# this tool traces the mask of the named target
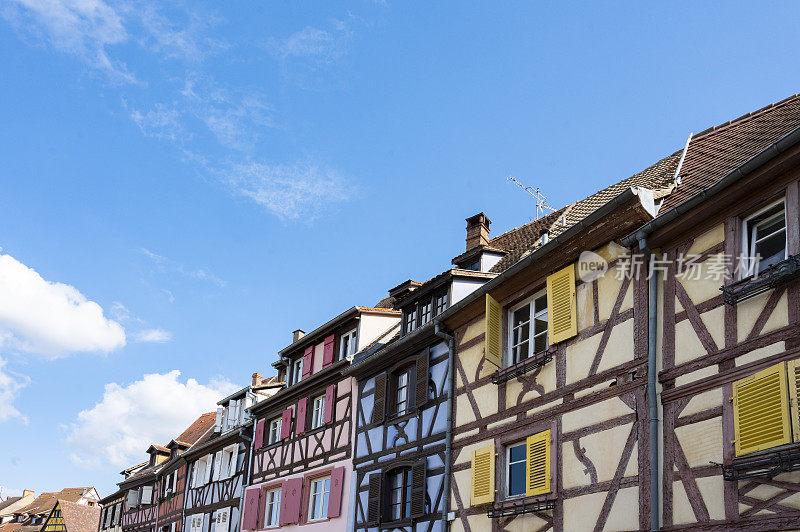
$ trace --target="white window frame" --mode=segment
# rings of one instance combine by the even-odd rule
[[[748,226],[751,221],[759,216],[772,209],[776,206],[782,204],[783,206],[784,225],[783,229],[784,239],[784,260],[788,258],[788,230],[786,216],[786,203],[785,198],[782,198],[750,215],[742,221],[742,255],[741,259],[742,273],[741,278],[745,278],[755,274],[755,269],[758,263],[755,259],[755,242],[753,238],[757,226],[754,227],[752,232],[748,230]]]
[[[358,334],[358,329],[355,328],[340,336],[338,354],[338,360],[350,359],[357,352]]]
[[[315,429],[320,427],[324,425],[325,401],[325,395],[314,397],[312,405],[312,410],[311,429]]]
[[[223,479],[230,478],[236,474],[236,463],[238,460],[238,442],[237,444],[233,444],[223,448],[221,457],[220,472],[219,479]]]
[[[302,379],[302,366],[303,358],[301,357],[291,362],[292,379],[291,384],[293,385],[299,383]]]
[[[267,445],[271,445],[279,442],[280,438],[281,418],[279,417],[269,421],[268,428]]]
[[[280,508],[282,489],[279,487],[266,492],[265,514],[263,522],[265,528],[271,528],[280,526]]]
[[[504,494],[506,499],[514,499],[527,496],[524,488],[520,494],[510,495],[510,472],[512,463],[511,460],[511,449],[514,447],[522,446],[526,449],[521,462],[524,466],[527,461],[527,440],[522,440],[520,441],[506,445],[505,456],[505,484],[504,488],[505,490]],[[515,464],[520,463],[518,460]]]
[[[327,476],[313,479],[310,483],[309,493],[308,522],[320,521],[327,519],[327,511],[329,502],[331,477]],[[316,501],[321,496],[320,509],[321,515],[315,515]]]
[[[535,314],[534,302],[541,297],[546,297],[546,290],[541,290],[524,301],[510,308],[507,313],[507,337],[506,360],[507,366],[511,366],[529,358],[535,354],[535,345],[534,320],[537,315],[546,314],[549,322],[549,308],[545,306],[545,310]],[[526,306],[529,306],[529,327],[528,352],[527,356],[518,360],[514,361],[513,344],[514,325],[513,318],[515,312]],[[549,347],[549,340],[547,328],[538,334],[545,334],[546,348]]]
[[[218,509],[215,513],[213,532],[228,532],[230,524],[230,507]]]

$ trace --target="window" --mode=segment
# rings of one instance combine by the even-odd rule
[[[279,525],[279,520],[281,496],[281,489],[279,488],[267,491],[266,497],[264,521],[264,525],[267,527],[275,527]]]
[[[757,274],[765,269],[786,259],[787,255],[785,208],[783,200],[747,218],[744,223],[744,241],[743,250],[746,256],[743,266],[743,277]]]
[[[411,371],[409,367],[396,374],[395,389],[395,408],[394,413],[399,416],[405,414],[409,409],[410,375]]]
[[[448,305],[448,292],[444,292],[437,295],[435,299],[435,314],[438,316],[447,309]]]
[[[209,454],[195,462],[192,483],[192,487],[198,487],[207,483],[210,477],[212,460],[213,456]]]
[[[269,421],[269,429],[267,443],[269,445],[274,444],[278,442],[280,438],[280,432],[281,418],[277,418]]]
[[[238,443],[225,448],[222,452],[221,471],[220,469],[219,479],[229,478],[236,474],[238,453]]]
[[[528,358],[536,353],[546,350],[548,346],[548,319],[547,298],[545,294],[541,294],[511,310],[509,314],[510,323],[509,332],[509,364],[512,365]]]
[[[216,511],[216,517],[214,520],[214,528],[213,532],[228,532],[229,526],[229,518],[230,508],[225,508]]]
[[[330,477],[320,478],[311,482],[311,488],[309,500],[309,512],[308,510],[309,521],[315,521],[327,518],[330,487]]]
[[[404,332],[408,333],[412,331],[416,328],[416,307],[410,307],[404,311]]]
[[[338,356],[338,360],[343,360],[352,357],[356,353],[357,345],[357,329],[355,329],[341,336],[340,341],[340,346]]]
[[[302,358],[298,358],[292,362],[291,384],[296,384],[301,381],[302,367]]]
[[[311,429],[316,429],[324,424],[325,402],[325,396],[324,395],[317,397],[313,400],[312,421],[311,425]]]
[[[420,318],[419,322],[420,326],[424,325],[430,321],[432,317],[432,301],[428,300],[420,303],[419,308],[419,314]]]
[[[527,458],[527,446],[526,441],[507,447],[506,456],[507,463],[506,472],[506,497],[513,497],[525,495],[526,489],[525,482]]]
[[[409,518],[411,515],[411,493],[412,489],[411,478],[411,467],[404,467],[392,471],[387,475],[388,485],[388,513],[390,521],[397,521]]]

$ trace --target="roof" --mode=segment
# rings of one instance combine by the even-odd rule
[[[800,94],[796,94],[778,102],[767,106],[720,125],[705,130],[692,137],[687,147],[684,161],[679,174],[680,183],[672,194],[665,198],[662,210],[674,207],[715,183],[768,146],[778,141],[800,125]]]
[[[216,417],[216,412],[210,412],[201,415],[182,433],[175,439],[176,441],[185,442],[189,445],[193,445],[200,440],[201,437],[213,427]]]
[[[58,502],[67,532],[96,532],[98,528],[101,512],[101,508],[96,505],[92,506],[82,505],[72,502],[64,500],[59,500]]]
[[[39,532],[43,526],[39,525],[28,525],[21,523],[8,522],[0,525],[0,531],[5,532]]]
[[[489,240],[488,246],[506,251],[506,255],[489,270],[494,273],[500,273],[520,259],[528,251],[534,247],[541,238],[541,234],[555,222],[564,210],[563,208],[557,211],[506,232]]]
[[[22,499],[22,496],[19,496],[15,497],[9,497],[4,501],[0,502],[0,515],[4,514],[3,513],[4,508],[6,508],[16,503]]]
[[[64,500],[68,502],[77,502],[87,490],[93,489],[90,487],[76,487],[74,488],[67,488],[63,489],[59,492],[50,492],[42,493],[26,506],[15,511],[16,514],[35,514],[50,513],[57,500]]]

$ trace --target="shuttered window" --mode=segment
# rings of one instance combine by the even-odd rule
[[[475,505],[489,503],[494,501],[495,467],[495,455],[494,446],[489,446],[481,449],[474,450],[472,454],[471,477],[471,505]]]
[[[387,375],[384,373],[375,377],[373,408],[371,419],[371,423],[382,423],[385,417],[386,403],[386,385]]]
[[[788,382],[788,386],[790,401],[790,415],[794,438],[794,442],[800,442],[800,365],[800,359],[787,362]]]
[[[429,365],[430,349],[426,348],[418,355],[416,363],[415,372],[416,385],[414,398],[416,407],[419,408],[425,405],[428,399]]]
[[[381,505],[382,500],[381,495],[382,482],[381,471],[378,470],[371,473],[369,479],[368,503],[367,514],[367,525],[376,525],[380,523]]]
[[[485,359],[501,368],[501,320],[502,310],[500,304],[490,295],[486,293],[485,300]]]
[[[735,455],[740,456],[792,442],[792,430],[790,418],[789,393],[789,384],[787,378],[786,363],[782,362],[733,383],[733,400],[735,439]],[[792,373],[793,387],[796,391],[796,375]]]
[[[549,310],[549,320],[548,325],[549,343],[554,344],[575,336],[577,331],[575,292],[575,279],[574,264],[563,269],[547,277],[547,306]]]
[[[550,492],[550,468],[551,458],[550,454],[551,444],[551,430],[547,430],[527,437],[526,491],[526,496],[531,496],[538,495]]]

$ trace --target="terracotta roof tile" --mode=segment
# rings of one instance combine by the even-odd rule
[[[83,505],[64,500],[59,500],[58,502],[66,528],[66,532],[96,532],[98,528],[101,512],[100,506],[93,506]]]
[[[740,165],[793,130],[800,126],[800,95],[795,95],[781,101],[697,134],[690,141],[680,173],[681,182],[673,193],[666,197],[662,208],[662,212],[676,206],[713,184]]]
[[[203,414],[199,417],[182,433],[176,438],[177,441],[186,442],[190,445],[194,444],[214,425],[217,413],[213,412]]]

